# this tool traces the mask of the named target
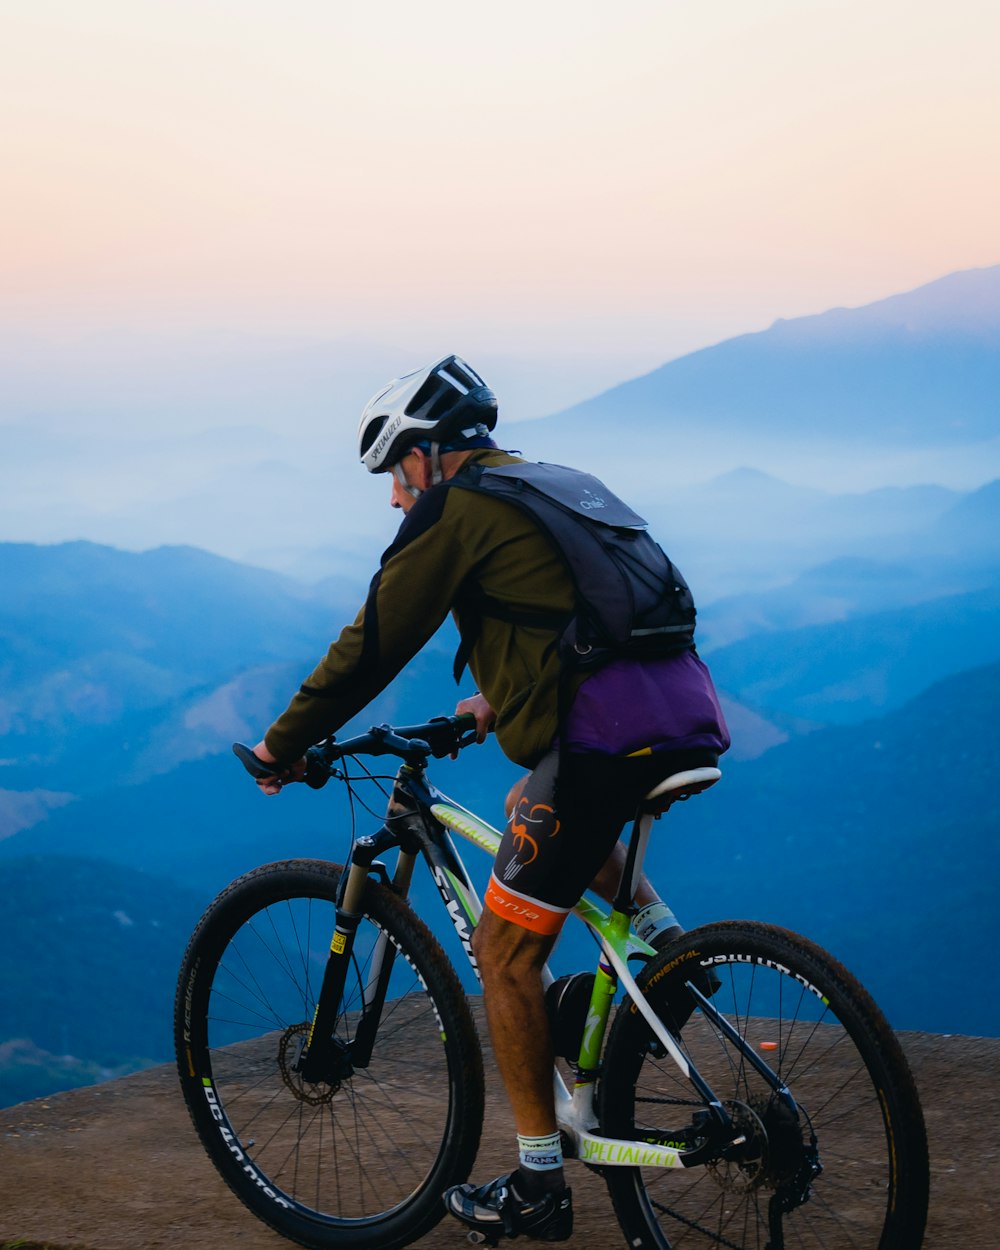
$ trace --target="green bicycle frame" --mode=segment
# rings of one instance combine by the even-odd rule
[[[337,907],[337,924],[312,1025],[299,1069],[304,1080],[323,1081],[346,1060],[335,1045],[320,1039],[330,1038],[367,878],[374,871],[388,883],[385,867],[374,857],[386,849],[400,850],[392,885],[405,897],[416,858],[422,853],[472,967],[479,978],[471,937],[484,908],[448,833],[453,831],[494,858],[501,842],[500,832],[429,784],[420,769],[403,764],[390,803],[391,820],[379,834],[356,841]],[[715,1127],[713,1137],[729,1145],[740,1144],[730,1116],[641,992],[627,962],[631,956],[652,957],[657,952],[631,932],[628,912],[620,909],[639,876],[653,818],[650,814],[640,818],[627,856],[628,876],[610,910],[584,896],[572,910],[598,938],[601,952],[590,999],[572,1091],[557,1068],[552,1069],[557,1123],[571,1136],[579,1159],[603,1166],[683,1168],[705,1161],[702,1149],[683,1151],[672,1144],[608,1138],[594,1132],[598,1124],[594,1095],[606,1033],[617,989],[620,984],[662,1048],[700,1096]],[[366,993],[364,1021],[350,1055],[353,1065],[365,1067],[377,1029],[394,955],[390,943],[383,941],[374,958]],[[746,1044],[707,998],[688,982],[687,988],[712,1025],[724,1033],[794,1112],[798,1111],[784,1083]],[[554,978],[547,964],[542,969],[543,986],[549,986]]]
[[[593,1095],[604,1040],[618,983],[623,987],[667,1053],[704,1098],[719,1125],[731,1129],[731,1118],[693,1067],[639,990],[627,962],[631,955],[654,956],[655,950],[631,932],[627,913],[613,909],[609,910],[584,896],[572,910],[600,939],[602,958],[595,976],[573,1088],[570,1092],[558,1070],[554,1070],[554,1090],[558,1125],[573,1137],[580,1160],[606,1166],[681,1168],[696,1162],[690,1155],[664,1145],[603,1137],[593,1131],[597,1124]],[[431,815],[441,824],[495,857],[501,840],[500,832],[442,794],[430,806]],[[477,923],[483,907],[473,890],[472,897],[461,900],[473,921]],[[699,1004],[714,1021],[728,1024],[701,995]],[[546,965],[543,969],[543,984],[549,985],[554,978]],[[783,1089],[783,1084],[768,1068],[768,1075],[777,1090]]]

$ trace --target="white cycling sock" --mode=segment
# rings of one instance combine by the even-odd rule
[[[533,1202],[539,1200],[547,1193],[561,1193],[565,1188],[561,1135],[558,1130],[554,1134],[537,1137],[518,1135],[519,1167],[513,1175],[511,1186],[520,1199]]]
[[[563,1162],[561,1135],[557,1129],[555,1133],[538,1137],[517,1135],[519,1154],[520,1168],[535,1172],[549,1171],[562,1168]]]
[[[660,900],[644,906],[634,917],[632,923],[634,929],[639,938],[648,943],[658,934],[670,928],[680,928],[679,922],[669,906]]]

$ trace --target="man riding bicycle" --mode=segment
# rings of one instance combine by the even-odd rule
[[[387,686],[453,612],[463,639],[462,653],[482,692],[460,702],[457,711],[474,713],[480,741],[492,727],[506,756],[532,771],[506,797],[507,824],[474,938],[491,1041],[517,1127],[519,1158],[517,1169],[485,1185],[459,1185],[444,1195],[448,1211],[471,1228],[492,1237],[521,1234],[549,1241],[566,1240],[572,1231],[571,1197],[564,1180],[552,1085],[553,1049],[540,972],[568,913],[588,886],[611,899],[625,858],[618,836],[641,798],[663,778],[682,769],[714,765],[730,737],[707,670],[686,634],[680,645],[638,658],[623,656],[568,676],[556,644],[577,595],[565,559],[529,513],[472,487],[477,474],[526,462],[498,448],[490,436],[498,420],[496,396],[462,359],[451,356],[390,383],[365,406],[359,429],[360,458],[370,473],[392,473],[391,504],[406,514],[371,583],[366,602],[254,751],[275,773],[258,784],[270,795],[303,776],[305,748],[337,731]],[[644,877],[635,895],[639,935],[657,946],[681,932],[675,918]]]

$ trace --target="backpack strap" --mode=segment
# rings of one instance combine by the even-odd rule
[[[481,632],[483,617],[489,617],[515,625],[552,631],[557,636],[553,640],[553,646],[573,616],[573,612],[548,612],[517,609],[485,593],[477,583],[471,582],[464,588],[457,604],[463,617],[460,641],[453,664],[453,675],[457,685]]]
[[[472,570],[455,603],[461,617],[460,642],[453,661],[453,674],[456,684],[459,682],[481,633],[483,618],[488,617],[528,628],[537,628],[552,631],[555,635],[553,646],[572,618],[573,611],[561,613],[517,609],[487,594],[476,581],[476,570]],[[481,484],[485,466],[474,462],[463,468],[452,478],[441,483],[436,489],[460,488],[497,497],[500,493]],[[520,468],[520,463],[510,467]]]

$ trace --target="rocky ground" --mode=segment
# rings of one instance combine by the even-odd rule
[[[248,1213],[219,1179],[195,1137],[170,1067],[162,1067],[112,1082],[0,1110],[0,1249],[11,1244],[55,1250],[221,1250],[280,1250],[291,1245]],[[1000,1040],[904,1033],[902,1038],[921,1092],[930,1140],[932,1195],[926,1246],[939,1250],[995,1250],[1000,1244],[1000,1189],[996,1181],[1000,1160],[995,1129],[1000,1117]],[[572,1243],[593,1250],[619,1250],[622,1241],[603,1182],[594,1173],[570,1164],[577,1227]],[[474,1176],[485,1179],[510,1167],[512,1127],[495,1078],[490,1084],[487,1129]],[[448,1221],[416,1244],[426,1250],[457,1250],[466,1244],[461,1229]]]

